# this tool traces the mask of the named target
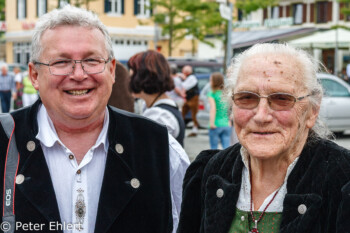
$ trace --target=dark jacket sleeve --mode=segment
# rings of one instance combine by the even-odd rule
[[[203,206],[202,205],[203,201],[201,196],[201,192],[202,178],[204,170],[208,162],[212,156],[218,152],[218,150],[207,150],[201,152],[196,158],[194,162],[190,165],[186,172],[183,184],[183,198],[181,208],[180,219],[178,228],[177,233],[195,233],[199,232],[200,228],[202,213]]]

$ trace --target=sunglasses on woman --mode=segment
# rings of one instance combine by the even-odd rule
[[[278,111],[282,111],[289,110],[293,107],[296,102],[301,100],[312,95],[313,94],[309,94],[305,96],[300,97],[296,97],[290,94],[284,93],[274,93],[267,96],[261,96],[255,93],[247,91],[244,91],[233,94],[232,98],[237,107],[243,109],[253,109],[257,107],[259,103],[261,98],[266,98],[271,109]]]

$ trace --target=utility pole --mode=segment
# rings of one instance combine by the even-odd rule
[[[228,20],[227,28],[226,43],[226,50],[225,52],[226,54],[225,59],[226,57],[224,68],[225,73],[227,69],[227,68],[230,64],[232,56],[231,40],[232,32],[232,20],[233,4],[230,2],[225,2],[228,0],[216,0],[219,4],[220,2],[220,11],[221,17],[227,20]]]

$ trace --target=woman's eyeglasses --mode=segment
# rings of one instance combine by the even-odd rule
[[[258,106],[259,103],[261,98],[266,98],[271,109],[278,111],[290,110],[294,105],[296,102],[301,100],[312,95],[313,94],[309,94],[305,96],[300,97],[296,97],[290,94],[284,93],[274,93],[267,96],[261,96],[255,93],[247,91],[244,91],[233,94],[232,98],[237,107],[238,107],[242,109],[253,109]]]

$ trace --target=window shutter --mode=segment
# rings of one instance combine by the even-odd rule
[[[39,17],[39,0],[36,0],[36,16]]]
[[[302,4],[303,9],[302,12],[303,16],[302,17],[302,22],[305,23],[307,22],[307,5],[306,4]]]
[[[327,5],[328,5],[326,11],[327,16],[327,20],[328,22],[332,21],[333,9],[332,11],[333,4],[332,2],[328,2]]]
[[[47,8],[48,3],[47,0],[45,0],[45,13],[49,12],[48,11],[48,6]]]
[[[27,0],[24,1],[25,8],[24,6],[25,12],[24,13],[24,17],[27,18]]]
[[[137,15],[139,11],[137,1],[139,0],[134,0],[134,15]]]
[[[291,8],[289,4],[286,9],[286,17],[290,17],[291,13]]]
[[[264,20],[268,18],[268,13],[266,8],[264,9],[263,10],[263,18]]]
[[[121,14],[124,14],[124,0],[121,0]]]
[[[19,6],[19,2],[18,1],[20,0],[17,0],[16,3],[17,3],[16,8],[16,17],[18,20]]]
[[[344,3],[340,3],[339,9],[340,11],[340,15],[339,19],[342,20],[344,20],[345,19],[344,14],[341,13],[341,9],[346,5]]]
[[[107,13],[111,11],[111,2],[109,0],[105,0],[104,3],[105,3],[104,12]]]
[[[316,4],[312,3],[310,5],[310,11],[311,9],[310,16],[310,22],[315,22],[315,5]]]
[[[279,18],[282,18],[283,16],[283,6],[279,6]]]
[[[150,12],[150,16],[154,15],[153,14],[153,4],[151,3],[149,3],[150,9],[149,7]]]

